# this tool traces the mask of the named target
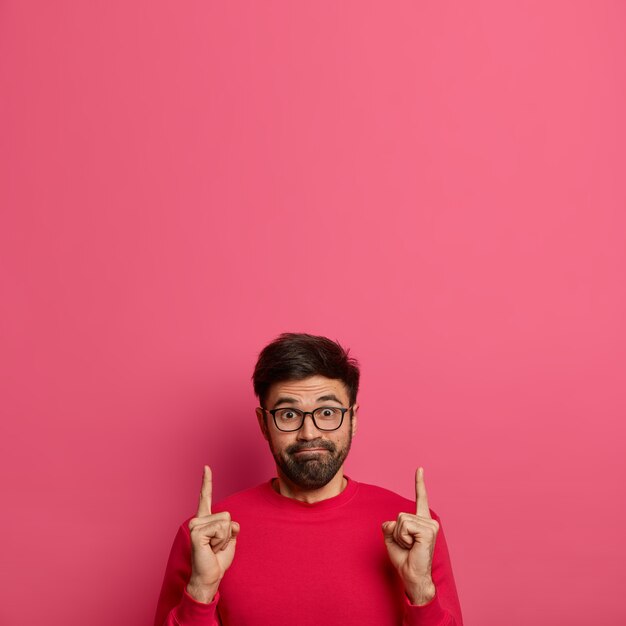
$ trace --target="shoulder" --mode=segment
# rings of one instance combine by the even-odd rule
[[[231,511],[231,509],[239,510],[240,509],[258,505],[266,500],[268,490],[270,490],[269,481],[267,481],[257,485],[232,494],[223,499],[213,506],[213,512]]]
[[[359,496],[368,500],[396,504],[408,508],[414,506],[414,502],[388,489],[375,485],[362,482],[358,482],[358,488]]]
[[[258,508],[261,503],[265,501],[264,493],[268,490],[268,482],[253,487],[236,492],[219,501],[212,506],[212,513],[218,513],[227,511],[233,514],[239,514],[244,511]],[[194,515],[188,517],[182,522],[180,530],[184,530],[188,536],[189,532],[188,526],[190,521],[196,516]]]
[[[361,482],[358,482],[358,492],[360,498],[372,505],[387,509],[394,509],[398,512],[415,512],[415,501],[404,497],[388,489],[382,487]],[[431,516],[439,522],[439,516],[430,508]]]

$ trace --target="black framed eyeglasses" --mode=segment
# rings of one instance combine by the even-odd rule
[[[311,412],[307,412],[294,408],[281,408],[269,410],[261,406],[261,409],[272,415],[274,423],[277,429],[284,432],[291,432],[299,430],[303,426],[306,415],[310,415],[316,428],[321,431],[333,431],[339,429],[343,422],[344,416],[347,411],[352,409],[352,406],[347,408],[326,406],[317,408]]]

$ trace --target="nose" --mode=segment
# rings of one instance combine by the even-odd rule
[[[304,415],[304,420],[302,426],[298,431],[298,439],[303,440],[310,440],[318,438],[320,431],[316,427],[314,423],[312,414],[308,413]]]

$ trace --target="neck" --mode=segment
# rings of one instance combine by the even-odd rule
[[[283,496],[311,504],[325,500],[339,495],[345,488],[347,484],[347,480],[344,476],[342,467],[337,473],[330,482],[322,487],[314,489],[307,489],[295,484],[291,481],[278,469],[278,479],[272,483],[274,489]]]

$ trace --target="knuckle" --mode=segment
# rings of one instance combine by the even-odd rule
[[[197,523],[190,529],[190,533],[192,537],[211,537],[215,536],[218,531],[220,527],[220,523],[212,520],[203,519],[199,519]]]

